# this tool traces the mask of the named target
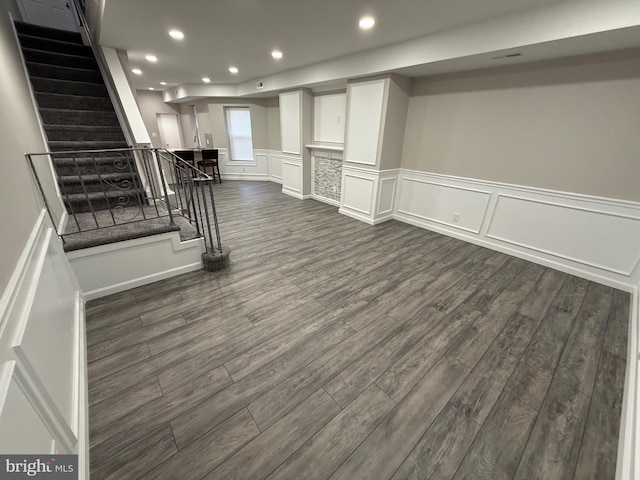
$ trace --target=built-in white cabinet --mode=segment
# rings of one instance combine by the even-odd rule
[[[279,97],[281,133],[282,163],[282,192],[300,199],[309,198],[311,194],[311,169],[310,154],[308,150],[304,148],[304,144],[310,142],[312,131],[312,100],[311,93],[307,90],[297,90],[295,91],[281,93]]]
[[[347,121],[345,147],[345,161],[351,163],[374,166],[379,164],[379,158],[382,122],[387,78],[369,81],[349,84],[347,100]]]
[[[340,212],[371,224],[379,223],[392,218],[396,192],[397,177],[400,161],[408,101],[408,79],[393,75],[387,77],[353,81],[348,84],[347,97],[347,121],[344,147],[345,151],[341,187],[342,191]]]

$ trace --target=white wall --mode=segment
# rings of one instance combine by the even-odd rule
[[[136,100],[136,91],[133,89],[129,79],[130,71],[126,54],[113,48],[103,46],[101,49],[106,65],[124,112],[132,137],[133,142],[138,145],[151,145],[151,140]]]
[[[302,135],[302,91],[294,91],[292,92],[281,93],[279,98],[280,106],[281,142],[283,152],[295,155],[301,155],[303,146]]]
[[[321,94],[314,96],[314,128],[313,139],[314,143],[344,143],[344,138],[346,106],[346,93],[340,92],[339,93]]]
[[[346,163],[352,163],[370,166],[379,166],[380,147],[382,140],[382,128],[386,99],[387,79],[374,79],[372,80],[360,81],[349,84],[347,94],[347,122],[345,136],[345,154],[344,159]]]
[[[162,98],[162,92],[147,91],[143,90],[137,90],[137,101],[143,120],[151,139],[152,145],[159,148],[163,146],[157,120],[157,114],[171,114],[178,115],[180,110],[173,105],[165,103]]]
[[[517,66],[414,80],[409,106],[401,167],[408,169],[629,200],[640,200],[638,181],[640,175],[638,121],[640,117],[640,49]]]
[[[4,290],[20,256],[40,211],[40,206],[35,193],[31,174],[24,155],[25,152],[41,152],[46,150],[36,114],[32,106],[27,79],[24,75],[10,20],[6,11],[19,12],[13,0],[0,0],[0,57],[4,63],[0,71],[0,89],[3,93],[3,106],[0,110],[0,144],[2,148],[0,155],[0,169],[7,174],[0,176],[0,224],[5,225],[2,229],[2,249],[0,249],[0,292]]]

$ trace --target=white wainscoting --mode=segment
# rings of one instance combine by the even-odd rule
[[[44,209],[39,217],[0,302],[0,450],[4,453],[40,454],[79,453],[80,478],[88,478],[89,471],[88,454],[88,410],[84,310],[84,300],[77,281]]]
[[[389,170],[379,171],[345,165],[343,165],[342,174],[342,189],[341,196],[342,202],[339,212],[373,225],[393,218],[393,211],[392,206],[394,205],[398,170]]]
[[[177,231],[146,237],[69,252],[67,256],[87,300],[98,298],[202,268],[201,255],[205,250],[203,238],[181,242]]]
[[[270,150],[268,153],[268,166],[267,170],[270,181],[277,183],[282,183],[282,156],[281,152]]]
[[[231,161],[229,158],[229,153],[227,148],[219,148],[219,167],[222,180],[239,180],[262,181],[270,180],[269,175],[269,157],[273,151],[262,149],[254,149],[253,154],[253,160],[244,162],[240,161]]]
[[[304,180],[303,173],[303,161],[301,157],[295,157],[282,154],[282,192],[299,199],[304,199],[309,198],[312,196],[303,194],[303,184]]]
[[[636,203],[492,182],[405,170],[401,169],[394,218],[482,245],[609,285],[629,291],[638,272],[640,257],[640,205]]]
[[[488,206],[491,192],[466,187],[450,185],[435,182],[420,178],[402,176],[401,181],[401,194],[398,199],[397,213],[405,215],[409,215],[419,219],[440,224],[478,234],[485,216]],[[458,213],[459,217],[454,216]]]

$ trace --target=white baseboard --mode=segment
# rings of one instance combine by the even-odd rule
[[[313,197],[309,194],[307,195],[303,195],[298,192],[287,189],[284,186],[282,189],[282,193],[298,199],[303,200],[312,198]]]
[[[616,480],[633,480],[640,476],[638,461],[640,457],[640,441],[638,437],[640,430],[640,418],[639,414],[640,400],[639,361],[640,346],[638,342],[640,319],[640,284],[633,290],[628,335],[628,342],[624,392],[621,416],[621,422],[619,436],[616,475]]]
[[[129,280],[116,284],[89,291],[84,294],[87,301],[93,300],[99,298],[110,295],[169,278],[186,273],[202,269],[202,262],[182,266]]]
[[[266,174],[239,173],[222,173],[221,177],[223,181],[228,180],[233,180],[254,181],[268,181],[272,179]]]
[[[204,251],[204,243],[202,238],[181,242],[177,231],[69,252],[67,255],[74,270],[87,300],[98,298],[201,268],[201,256]]]
[[[315,200],[334,206],[340,207],[341,203],[341,202],[325,197],[316,194],[312,194],[311,197]]]

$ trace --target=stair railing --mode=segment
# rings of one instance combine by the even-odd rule
[[[174,199],[173,204],[178,212],[192,223],[198,233],[204,237],[207,252],[213,254],[220,253],[223,249],[220,236],[218,220],[213,189],[214,178],[169,150],[162,148],[153,148],[146,151],[153,151],[158,159],[163,179],[168,171],[169,173],[170,183],[174,189]],[[166,169],[161,168],[166,165]]]
[[[166,149],[143,147],[131,147],[118,149],[31,153],[25,155],[49,215],[53,216],[50,206],[53,199],[48,198],[38,176],[37,162],[48,162],[51,157],[63,202],[67,210],[68,218],[62,227],[56,227],[56,233],[65,241],[69,236],[108,228],[117,229],[126,225],[154,219],[164,219],[170,225],[187,223],[194,227],[197,235],[204,239],[206,253],[214,256],[223,252],[213,190],[214,178]],[[140,173],[152,180],[145,189],[140,179]],[[142,171],[135,168],[135,156]]]

